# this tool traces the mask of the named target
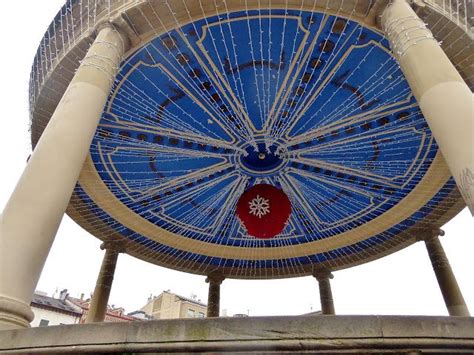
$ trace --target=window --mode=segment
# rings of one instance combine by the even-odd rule
[[[40,327],[44,326],[48,326],[49,322],[49,320],[43,319],[42,318],[39,324]]]
[[[195,311],[192,309],[188,309],[186,317],[189,318],[194,318],[195,316]]]
[[[199,312],[198,317],[200,318],[204,318],[205,316],[206,315],[202,312]]]

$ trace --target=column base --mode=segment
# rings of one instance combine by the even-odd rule
[[[4,330],[8,330],[24,328],[30,328],[30,323],[34,318],[34,314],[31,309],[30,306],[23,302],[4,296],[0,296],[0,331]]]
[[[455,316],[470,317],[470,313],[466,305],[458,305],[454,306],[447,306],[448,312],[450,316]]]

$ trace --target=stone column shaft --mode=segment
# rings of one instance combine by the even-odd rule
[[[86,319],[85,323],[99,322],[103,322],[105,318],[108,303],[114,276],[118,256],[121,251],[120,249],[113,245],[111,246],[105,245],[100,248],[105,248],[105,252],[100,271],[97,280],[88,313]]]
[[[29,307],[38,280],[62,218],[80,173],[120,63],[125,50],[124,38],[111,24],[102,27],[58,105],[33,152],[26,167],[3,212],[0,228],[0,330],[24,327],[28,327],[33,315]]]
[[[318,273],[313,276],[318,280],[320,297],[321,306],[321,310],[323,315],[335,315],[335,310],[332,293],[330,282],[330,280],[334,276],[328,272]]]
[[[220,317],[220,286],[224,278],[220,276],[208,276],[206,280],[209,284],[208,298],[207,313],[207,317]]]
[[[434,271],[449,314],[452,316],[470,316],[470,314],[456,279],[440,241],[437,235],[433,235],[424,239],[426,246],[432,265]]]
[[[430,32],[405,0],[392,0],[382,13],[381,24],[404,74],[419,104],[421,110],[434,136],[461,193],[472,214],[474,215],[474,97],[471,91]]]

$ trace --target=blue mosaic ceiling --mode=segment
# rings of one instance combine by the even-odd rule
[[[276,9],[238,12],[202,19],[158,36],[133,53],[124,61],[104,112],[90,151],[93,164],[103,182],[118,202],[126,206],[130,213],[181,240],[204,242],[207,246],[200,252],[178,248],[137,232],[126,221],[115,218],[78,185],[76,192],[101,221],[127,238],[156,253],[215,267],[239,268],[243,270],[263,268],[282,268],[337,259],[386,242],[424,217],[453,186],[452,180],[420,210],[398,223],[355,242],[346,243],[319,253],[292,254],[290,247],[313,242],[330,240],[382,217],[416,188],[436,157],[437,146],[395,60],[390,54],[388,41],[377,32],[348,19],[319,13]],[[248,236],[234,214],[237,200],[246,189],[258,183],[267,183],[283,189],[292,202],[292,214],[284,232],[271,240],[260,240]],[[272,256],[247,258],[248,249],[288,248],[288,255]],[[241,257],[214,256],[213,251],[225,246],[243,248]]]

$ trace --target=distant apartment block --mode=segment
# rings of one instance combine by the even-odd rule
[[[207,313],[207,305],[203,303],[198,299],[181,296],[168,291],[164,291],[159,296],[152,296],[148,299],[148,303],[139,310],[155,319],[164,319],[187,318],[204,318]]]
[[[67,324],[75,324],[79,323],[82,316],[82,309],[70,302],[67,298],[67,293],[61,293],[59,298],[48,297],[44,292],[36,291],[31,302],[31,307],[35,317],[31,323],[31,327],[60,325]]]
[[[69,324],[79,324],[84,323],[90,307],[90,298],[84,299],[82,294],[80,298],[70,297],[66,290],[60,291],[59,298],[47,296],[46,292],[36,291],[32,301],[31,306],[35,316],[31,323],[31,327],[44,326],[62,325]],[[113,306],[107,306],[107,311],[105,317],[104,322],[121,322],[147,320],[152,319],[144,311],[136,311],[126,314],[124,307],[117,307]]]

